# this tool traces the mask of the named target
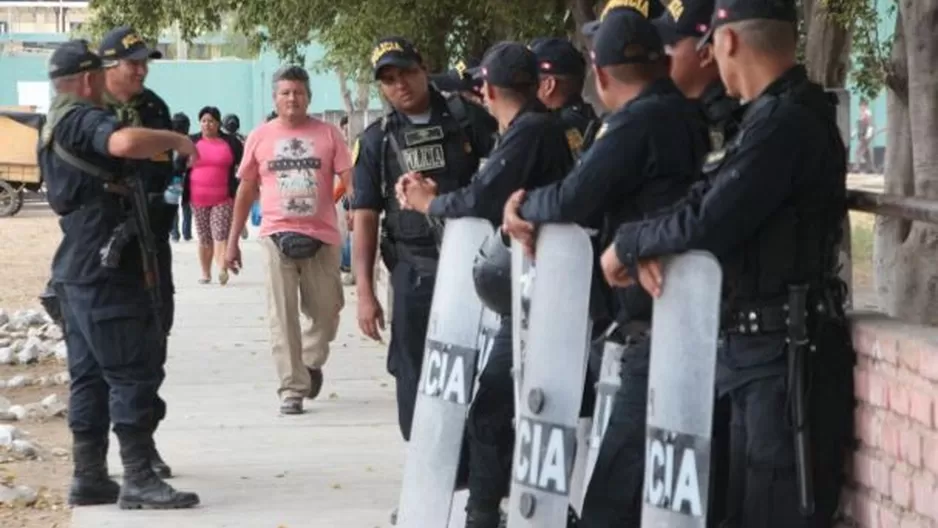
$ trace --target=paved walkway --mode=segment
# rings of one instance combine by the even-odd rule
[[[168,401],[168,415],[156,436],[162,453],[177,475],[170,482],[179,489],[198,491],[203,505],[193,510],[158,512],[124,512],[114,506],[78,508],[73,513],[73,528],[206,528],[229,527],[272,528],[369,528],[389,526],[389,512],[396,506],[405,448],[397,427],[393,381],[385,370],[385,349],[360,337],[355,320],[354,289],[346,287],[346,305],[339,333],[325,371],[326,381],[319,400],[307,403],[305,415],[289,417],[279,416],[274,367],[269,354],[261,253],[254,237],[242,243],[246,268],[226,286],[197,284],[198,270],[195,241],[174,245],[177,312],[162,396]],[[112,473],[120,470],[116,439],[112,439],[110,458]]]

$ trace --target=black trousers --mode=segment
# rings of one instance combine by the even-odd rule
[[[112,422],[115,432],[152,432],[159,414],[166,410],[156,394],[164,378],[163,363],[165,357],[159,344],[161,331],[158,327],[147,295],[142,286],[121,284],[106,281],[87,285],[61,284],[55,285],[66,323],[66,342],[68,349],[68,369],[71,377],[69,415],[69,427],[76,434],[105,436]]]
[[[399,261],[391,272],[391,282],[393,289],[393,314],[391,322],[391,338],[389,346],[387,367],[390,374],[395,377],[399,425],[403,438],[409,441],[423,356],[435,281],[435,277],[419,274],[411,264],[405,261]]]

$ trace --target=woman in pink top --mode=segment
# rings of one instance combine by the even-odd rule
[[[199,254],[202,276],[199,282],[205,284],[211,282],[211,267],[213,256],[219,269],[219,282],[223,285],[228,282],[228,273],[223,265],[232,218],[232,201],[237,189],[238,181],[234,175],[241,161],[242,147],[237,139],[220,131],[220,110],[215,107],[205,107],[198,113],[202,133],[191,136],[199,155],[195,164],[189,169],[184,182],[186,197],[191,205],[199,243]]]

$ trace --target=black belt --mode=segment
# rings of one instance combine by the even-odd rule
[[[721,319],[721,330],[727,334],[752,335],[775,333],[787,331],[788,327],[788,305],[775,305],[739,310],[732,310],[724,313]]]

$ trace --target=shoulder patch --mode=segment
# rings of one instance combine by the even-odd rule
[[[566,130],[566,136],[567,142],[569,147],[572,152],[577,153],[581,151],[583,146],[584,140],[578,129],[574,128],[571,128]]]
[[[352,163],[357,164],[360,152],[360,138],[356,138],[352,150]]]

